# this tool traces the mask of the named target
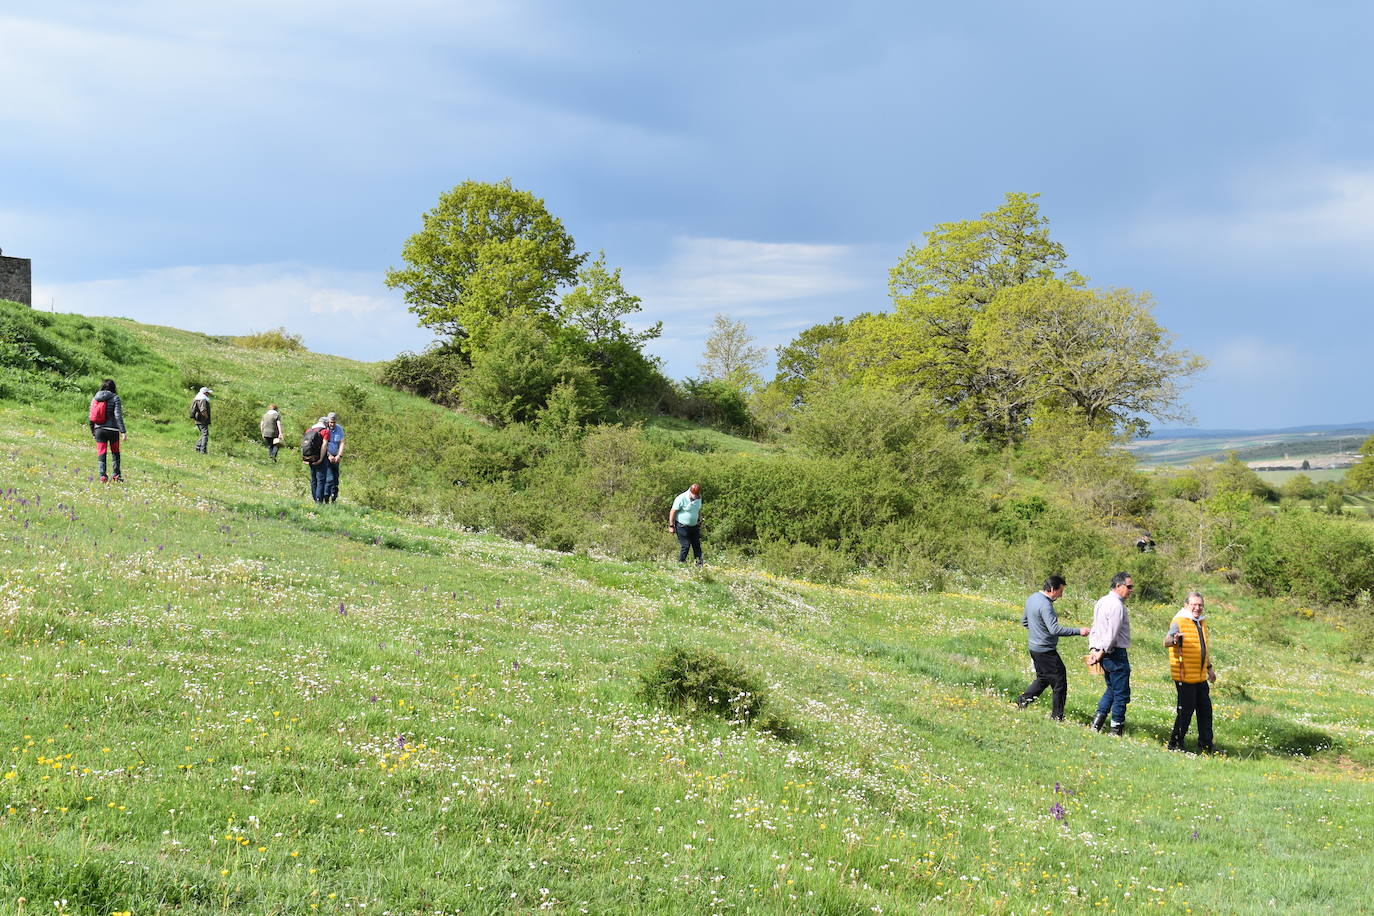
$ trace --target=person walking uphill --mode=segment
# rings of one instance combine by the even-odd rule
[[[260,422],[260,429],[263,445],[267,448],[270,459],[275,463],[283,440],[283,433],[280,414],[275,404],[270,404],[268,409],[264,414]]]
[[[192,402],[189,412],[190,419],[194,421],[199,432],[196,451],[203,454],[208,453],[208,442],[211,417],[210,397],[213,393],[212,389],[202,386]]]
[[[1018,708],[1026,708],[1048,687],[1052,692],[1051,718],[1063,722],[1067,691],[1067,672],[1057,649],[1058,639],[1062,636],[1088,636],[1089,627],[1074,628],[1060,624],[1053,603],[1062,597],[1066,583],[1062,576],[1052,575],[1045,580],[1041,590],[1029,596],[1025,604],[1022,625],[1028,629],[1028,646],[1036,676],[1015,701]]]
[[[697,567],[703,566],[703,560],[700,535],[701,489],[700,484],[693,483],[687,490],[677,496],[670,510],[668,520],[669,531],[676,534],[680,548],[679,563],[685,563],[690,548],[693,553]]]
[[[1107,685],[1090,726],[1096,731],[1102,731],[1109,713],[1111,734],[1119,736],[1124,734],[1126,705],[1130,702],[1130,665],[1127,651],[1131,643],[1129,616],[1125,604],[1134,589],[1132,577],[1123,571],[1112,577],[1110,591],[1094,604],[1093,622],[1088,637],[1090,649],[1088,663],[1101,665]]]
[[[1184,607],[1175,614],[1163,643],[1169,650],[1170,667],[1177,694],[1176,716],[1168,746],[1169,750],[1182,750],[1195,711],[1197,719],[1199,752],[1213,751],[1213,714],[1209,685],[1217,680],[1210,656],[1211,643],[1204,613],[1204,599],[1200,592],[1190,591]]]
[[[121,440],[128,439],[124,420],[121,400],[116,392],[116,382],[106,377],[91,402],[88,418],[92,435],[96,442],[100,480],[103,484],[110,479],[107,475],[107,452],[113,454],[113,479],[122,483],[121,456]]]
[[[336,502],[339,490],[339,480],[340,462],[343,455],[345,434],[343,426],[337,420],[337,414],[331,412],[326,417],[328,433],[325,493],[325,502]]]
[[[328,459],[327,445],[328,441],[327,418],[321,417],[315,424],[308,428],[303,436],[300,450],[301,458],[309,468],[312,499],[317,503],[325,503]]]

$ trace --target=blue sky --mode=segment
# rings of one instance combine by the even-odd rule
[[[86,2],[0,3],[0,249],[34,261],[35,305],[231,334],[284,325],[317,350],[376,360],[429,341],[381,278],[438,194],[463,180],[511,180],[543,198],[585,251],[604,250],[665,336],[652,346],[674,378],[695,374],[705,331],[717,311],[745,321],[759,342],[773,348],[817,321],[887,308],[886,271],[925,228],[995,208],[1007,190],[1038,192],[1053,233],[1093,284],[1151,290],[1160,321],[1212,364],[1187,396],[1199,426],[1250,427],[1374,420],[1368,347],[1374,256],[1374,136],[1367,43],[1374,15],[1364,4],[1015,2],[698,4],[483,2]]]

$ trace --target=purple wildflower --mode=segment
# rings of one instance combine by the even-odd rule
[[[1057,820],[1061,821],[1066,817],[1066,812],[1063,806],[1059,802],[1055,802],[1049,809],[1049,813]]]
[[[406,740],[404,736],[398,735],[396,740],[398,748],[404,748],[406,745]]]

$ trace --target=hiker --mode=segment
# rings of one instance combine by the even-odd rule
[[[344,449],[344,441],[345,435],[343,425],[337,422],[337,413],[331,412],[326,416],[329,433],[327,448],[328,452],[326,467],[326,477],[325,502],[337,502],[339,487],[339,468]]]
[[[694,553],[696,567],[703,566],[700,532],[701,488],[699,484],[693,482],[687,490],[677,496],[668,515],[669,531],[676,534],[680,548],[679,563],[685,563],[689,549]]]
[[[1195,711],[1197,719],[1198,747],[1200,752],[1211,752],[1213,748],[1213,715],[1209,685],[1217,680],[1210,656],[1211,643],[1204,613],[1204,597],[1199,591],[1190,591],[1185,604],[1172,619],[1164,644],[1169,650],[1170,669],[1177,693],[1176,717],[1167,747],[1171,750],[1185,750],[1185,740]]]
[[[1086,627],[1074,628],[1060,624],[1053,604],[1063,595],[1066,583],[1062,576],[1052,574],[1044,582],[1041,590],[1029,596],[1025,603],[1021,625],[1028,629],[1028,647],[1036,677],[1015,701],[1018,708],[1026,708],[1048,687],[1052,692],[1051,718],[1063,722],[1067,691],[1067,672],[1057,649],[1058,639],[1062,636],[1087,636],[1091,628]]]
[[[264,414],[260,422],[260,429],[263,445],[267,448],[270,459],[275,463],[283,438],[283,434],[280,414],[275,404],[269,404],[269,408]]]
[[[327,418],[321,416],[316,423],[307,429],[302,439],[300,452],[302,460],[309,466],[311,492],[313,500],[317,503],[325,502],[328,459],[327,445],[328,441]]]
[[[1124,732],[1126,706],[1130,701],[1130,664],[1127,650],[1131,643],[1129,618],[1125,603],[1134,589],[1133,580],[1129,573],[1119,572],[1112,578],[1110,591],[1094,604],[1093,621],[1088,637],[1090,649],[1087,659],[1089,665],[1100,664],[1103,672],[1106,688],[1100,700],[1090,727],[1095,731],[1102,731],[1110,713],[1110,733],[1120,737]]]
[[[121,466],[121,441],[127,438],[121,400],[116,392],[116,382],[112,379],[106,378],[93,398],[89,409],[88,420],[97,450],[100,482],[105,483],[110,479],[107,475],[107,452],[113,454],[113,480],[123,482]]]
[[[202,386],[192,402],[189,412],[190,419],[194,420],[199,432],[199,436],[196,447],[197,453],[208,454],[208,447],[209,429],[211,421],[210,397],[213,393],[212,389]]]

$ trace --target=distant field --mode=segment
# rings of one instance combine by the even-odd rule
[[[1341,469],[1316,469],[1305,471],[1257,471],[1258,476],[1267,483],[1274,486],[1280,486],[1297,474],[1305,474],[1315,483],[1343,480],[1348,470],[1346,467]]]
[[[1160,435],[1131,443],[1127,448],[1144,464],[1178,465],[1222,457],[1234,451],[1243,462],[1273,459],[1277,463],[1284,463],[1285,459],[1299,464],[1303,459],[1328,458],[1335,455],[1353,454],[1373,431],[1360,426],[1326,430],[1291,430],[1220,432],[1216,434]]]

